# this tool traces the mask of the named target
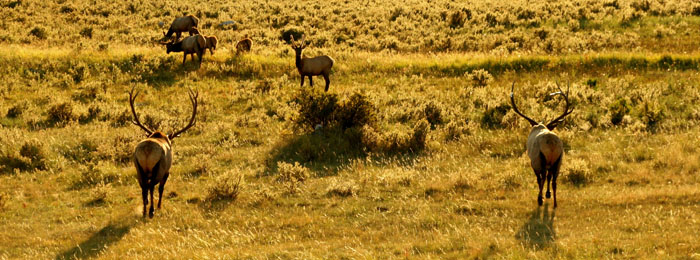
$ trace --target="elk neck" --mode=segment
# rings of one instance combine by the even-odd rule
[[[296,67],[301,75],[303,65],[302,62],[302,50],[298,50],[300,51],[295,51],[296,61],[295,60]]]
[[[182,52],[182,42],[184,41],[180,41],[175,43],[169,44],[167,46],[167,53],[174,52]]]

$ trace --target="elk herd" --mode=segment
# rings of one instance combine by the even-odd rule
[[[133,160],[137,173],[137,179],[142,191],[143,209],[143,216],[154,217],[154,187],[158,184],[159,198],[157,208],[160,209],[164,186],[168,178],[173,160],[172,149],[172,140],[194,126],[196,122],[198,99],[198,92],[189,89],[189,98],[192,105],[192,114],[188,124],[179,130],[167,135],[162,132],[148,128],[141,123],[134,107],[134,102],[139,93],[132,89],[129,93],[129,103],[133,117],[132,123],[142,129],[147,137],[136,145],[133,155]],[[511,106],[514,112],[529,122],[532,127],[528,136],[526,146],[531,166],[535,174],[539,188],[537,202],[540,207],[543,203],[542,191],[546,180],[547,185],[546,198],[550,198],[553,194],[553,207],[557,208],[557,179],[563,158],[564,149],[562,140],[552,131],[574,110],[570,106],[568,92],[564,92],[558,84],[559,91],[549,96],[562,96],[565,102],[564,112],[556,118],[545,124],[534,120],[520,112],[515,103],[514,95],[515,83],[512,84],[510,96]],[[198,56],[200,66],[206,49],[213,55],[219,40],[214,36],[208,36],[202,35],[197,27],[199,23],[199,19],[191,15],[175,18],[164,36],[165,41],[159,42],[166,46],[166,53],[175,52],[184,52],[183,65],[189,53],[194,61],[194,53]],[[291,36],[291,47],[295,53],[295,65],[301,77],[301,84],[303,88],[305,76],[309,78],[309,84],[313,86],[312,76],[323,76],[325,83],[325,91],[329,90],[331,70],[335,61],[330,56],[324,55],[311,58],[303,57],[302,52],[307,46],[304,35],[299,42]],[[237,54],[249,52],[252,46],[252,41],[247,35],[235,45]],[[189,33],[188,37],[180,39],[183,32]],[[550,194],[550,182],[553,192]],[[148,208],[150,195],[150,208]]]

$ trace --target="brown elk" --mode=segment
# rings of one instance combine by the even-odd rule
[[[205,40],[206,40],[206,44],[205,48],[208,49],[209,49],[211,55],[215,54],[214,53],[214,50],[216,50],[218,42],[218,40],[216,36],[204,36]]]
[[[172,40],[170,42],[160,43],[166,45],[166,53],[168,54],[171,52],[184,52],[183,65],[185,64],[186,60],[188,54],[190,54],[192,60],[194,60],[194,54],[197,54],[199,61],[199,65],[201,65],[202,59],[207,46],[206,40],[204,36],[200,35],[193,35],[195,36],[190,36],[180,41],[176,42]]]
[[[199,19],[192,15],[186,15],[188,16],[179,17],[174,20],[171,24],[166,34],[164,31],[164,39],[170,39],[173,33],[177,34],[176,35],[176,41],[180,39],[182,32],[189,32],[190,36],[194,35],[190,28],[196,27],[198,25]]]
[[[236,45],[236,54],[244,53],[246,52],[250,52],[252,45],[252,41],[247,34],[244,38],[239,41],[238,42]]]
[[[136,145],[133,157],[135,167],[137,171],[137,178],[142,191],[143,209],[143,217],[146,217],[146,210],[149,202],[148,197],[150,191],[150,204],[149,217],[153,218],[154,212],[154,188],[157,183],[159,184],[158,190],[159,194],[158,209],[160,209],[164,187],[169,175],[172,162],[172,145],[171,141],[195,125],[196,121],[198,92],[189,90],[189,98],[193,107],[193,111],[188,124],[183,128],[171,134],[167,135],[162,132],[153,130],[145,126],[140,122],[134,107],[134,102],[139,92],[134,93],[133,87],[129,94],[129,102],[134,119],[132,123],[138,126],[145,131],[148,137],[140,142]]]
[[[296,42],[293,36],[291,36],[291,46],[295,52],[296,60],[295,64],[298,71],[301,76],[301,85],[303,88],[304,82],[304,77],[308,77],[310,85],[313,86],[312,76],[323,75],[325,82],[325,90],[327,93],[330,83],[330,79],[329,77],[334,61],[330,56],[324,55],[311,58],[302,57],[302,51],[307,46],[305,42],[305,35],[301,38],[301,42]]]
[[[213,36],[210,36],[202,35],[204,38],[206,43],[204,47],[205,49],[209,49],[211,55],[213,55],[214,50],[216,50],[217,45],[218,41],[217,37]],[[200,31],[195,27],[191,27],[193,28],[190,28],[189,32],[191,36],[196,35],[201,35]]]
[[[556,194],[557,188],[557,179],[562,161],[563,157],[563,144],[559,137],[553,132],[554,128],[568,115],[573,112],[573,108],[570,109],[570,105],[568,97],[568,89],[566,94],[558,85],[559,91],[549,95],[559,95],[563,96],[566,104],[564,111],[561,115],[546,124],[538,123],[534,120],[520,112],[515,104],[513,92],[515,83],[513,83],[510,95],[511,104],[514,111],[516,113],[528,121],[532,127],[527,142],[527,153],[536,176],[539,188],[539,193],[537,199],[539,206],[543,204],[542,192],[545,180],[546,179],[547,185],[546,198],[550,198],[550,180],[552,185],[554,201],[553,208],[557,207],[557,198]]]

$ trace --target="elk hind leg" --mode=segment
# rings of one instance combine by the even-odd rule
[[[159,174],[158,170],[160,169],[160,165],[161,161],[158,161],[154,166],[152,170],[151,171],[151,177],[148,181],[148,186],[147,184],[148,192],[150,192],[150,201],[149,216],[151,219],[154,215],[154,203],[155,205],[154,195],[153,195],[156,182],[156,179]],[[145,214],[145,210],[144,208],[144,212]]]
[[[143,169],[137,164],[139,163],[135,163],[139,179],[139,184],[142,191],[143,213],[143,217],[146,217],[146,212],[148,204],[148,181],[147,176]]]
[[[540,160],[534,163],[533,164],[533,168],[537,177],[539,191],[537,200],[539,206],[543,205],[543,198],[542,193],[545,180],[547,174],[546,165],[546,159],[542,153],[540,153],[539,159]]]
[[[311,75],[308,75],[310,86],[314,87],[313,86],[313,80]]]
[[[552,176],[552,180],[553,198],[554,202],[553,203],[553,207],[556,208],[557,206],[557,179],[559,172],[563,155],[560,155],[556,162],[554,164],[549,170],[549,171],[548,175]]]
[[[552,176],[551,171],[548,171],[546,174],[546,186],[547,190],[546,191],[545,196],[548,200],[551,196],[550,189],[550,183],[552,179]]]
[[[169,174],[170,173],[166,173],[161,181],[160,181],[158,190],[159,192],[159,199],[157,207],[160,211],[161,207],[162,197],[164,189],[164,186],[167,181]]]

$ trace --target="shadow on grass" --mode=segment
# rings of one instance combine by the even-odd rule
[[[285,141],[273,148],[265,162],[266,166],[266,171],[262,174],[269,175],[277,172],[277,162],[284,162],[292,164],[297,162],[312,171],[317,177],[330,176],[335,175],[342,169],[355,159],[360,158],[364,158],[367,154],[361,142],[359,137],[348,136],[339,130],[316,132],[294,136],[290,139]]]
[[[97,256],[109,246],[121,240],[139,221],[137,221],[136,217],[124,217],[122,220],[112,221],[107,225],[78,245],[61,253],[54,258],[56,259],[89,259]]]
[[[370,155],[373,164],[381,164],[387,162],[398,163],[408,166],[413,165],[417,159],[421,154],[422,149],[417,151],[396,149],[396,151],[375,152],[369,153],[363,144],[361,138],[353,133],[344,133],[339,130],[330,130],[326,132],[315,132],[294,136],[289,139],[282,142],[272,149],[265,162],[266,168],[260,175],[272,175],[278,172],[278,163],[283,162],[291,164],[297,162],[311,171],[315,177],[333,176],[338,174],[341,170],[345,169],[356,160],[365,158]]]
[[[537,207],[537,209],[531,212],[527,221],[516,234],[515,238],[531,248],[536,250],[540,250],[550,246],[554,242],[556,235],[553,225],[554,223],[555,211],[552,211],[550,216],[548,203],[545,203],[544,207]]]

